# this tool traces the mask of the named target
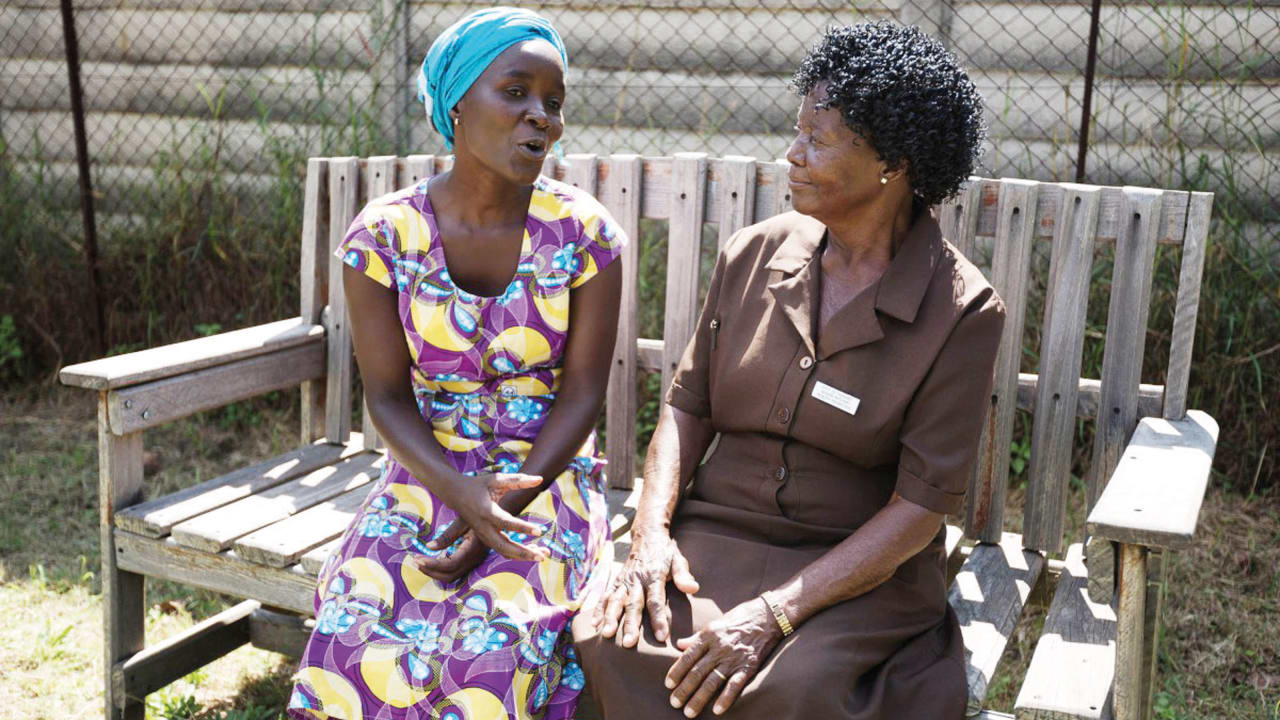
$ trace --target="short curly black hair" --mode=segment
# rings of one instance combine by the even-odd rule
[[[986,133],[981,95],[955,57],[937,41],[916,28],[885,21],[830,28],[801,63],[792,80],[793,89],[803,96],[822,82],[827,82],[826,96],[817,107],[839,109],[847,125],[865,139],[889,167],[898,167],[905,160],[912,191],[930,206],[954,195],[972,172],[978,160]]]

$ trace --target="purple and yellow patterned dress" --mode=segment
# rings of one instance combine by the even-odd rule
[[[563,473],[520,516],[546,528],[537,542],[551,553],[543,562],[509,560],[491,551],[473,573],[445,586],[414,569],[411,557],[436,554],[425,545],[457,516],[392,457],[337,549],[320,572],[315,605],[316,625],[296,675],[288,713],[295,718],[497,720],[521,718],[570,719],[585,680],[566,630],[589,587],[608,572],[594,572],[609,547],[602,463],[592,435]],[[519,470],[555,400],[569,324],[570,294],[618,257],[626,238],[597,200],[572,187],[541,176],[534,185],[520,257],[514,278],[500,297],[478,297],[452,283],[424,183],[370,202],[353,223],[341,250],[344,262],[398,293],[400,314],[412,359],[412,383],[420,411],[455,468],[466,474]]]

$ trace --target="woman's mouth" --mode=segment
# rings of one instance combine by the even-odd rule
[[[531,159],[540,161],[545,156],[547,148],[547,144],[545,140],[539,139],[532,139],[516,144],[522,153]]]

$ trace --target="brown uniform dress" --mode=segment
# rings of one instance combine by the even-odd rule
[[[668,584],[674,639],[690,635],[735,606],[778,586],[843,540],[885,506],[893,493],[941,514],[960,511],[990,393],[992,369],[1004,318],[1003,304],[981,273],[944,239],[927,213],[920,212],[880,280],[839,309],[820,334],[816,331],[825,227],[815,219],[791,212],[741,230],[720,254],[694,337],[675,376],[667,400],[672,406],[709,419],[720,437],[710,458],[697,469],[691,491],[677,506],[671,530],[702,589],[691,599]],[[943,531],[876,589],[816,613],[780,643],[725,717],[776,720],[792,718],[963,718],[966,696],[963,649],[956,617],[946,600]],[[595,634],[584,612],[573,629],[588,681],[607,718],[683,718],[670,704],[662,678],[679,653],[671,642],[657,643],[648,624],[636,649],[624,649]]]

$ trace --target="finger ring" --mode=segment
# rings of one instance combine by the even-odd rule
[[[717,676],[722,682],[727,680],[727,676],[721,671],[717,668],[712,668],[711,673]]]

